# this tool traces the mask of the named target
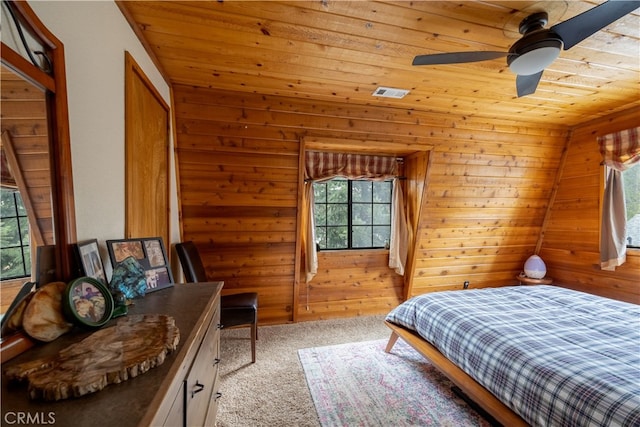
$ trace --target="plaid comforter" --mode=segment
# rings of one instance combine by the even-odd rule
[[[640,306],[552,286],[515,286],[461,291],[437,292],[414,297],[387,314],[387,320],[415,331],[440,350],[443,354],[491,392],[532,426],[640,426]]]

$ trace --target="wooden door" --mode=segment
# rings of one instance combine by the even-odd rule
[[[125,55],[125,183],[126,187],[125,198],[125,238],[161,236],[167,246],[170,244],[169,215],[170,208],[169,195],[169,108],[157,91],[128,52]]]

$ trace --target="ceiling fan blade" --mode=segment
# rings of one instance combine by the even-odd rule
[[[535,92],[542,75],[543,71],[539,71],[541,72],[535,74],[529,75],[518,75],[516,81],[517,94],[519,98],[520,97],[532,94]]]
[[[484,51],[472,51],[470,52],[459,52],[423,55],[419,55],[414,58],[412,65],[431,65],[448,64],[474,62],[496,59],[510,55],[508,52]]]
[[[613,22],[640,7],[640,1],[627,1],[609,0],[585,12],[551,27],[550,30],[559,35],[563,42],[564,46],[564,50],[567,50]]]

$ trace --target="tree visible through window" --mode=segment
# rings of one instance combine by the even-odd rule
[[[26,211],[22,199],[18,190],[2,187],[0,197],[0,216],[2,219],[0,227],[0,241],[2,242],[0,252],[0,280],[4,280],[30,276],[31,272],[31,257],[29,233],[29,225]]]
[[[640,165],[636,165],[622,172],[626,209],[626,225],[627,247],[640,248]]]
[[[314,192],[314,215],[316,238],[320,249],[350,249],[381,248],[388,247],[390,236],[392,189],[392,181],[378,181],[350,180],[343,178],[335,178],[328,181],[313,184]]]

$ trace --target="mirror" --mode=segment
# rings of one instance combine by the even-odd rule
[[[0,184],[0,216],[2,223],[0,230],[0,284],[1,294],[0,313],[5,313],[8,306],[15,297],[25,281],[36,281],[35,264],[38,249],[46,245],[55,245],[49,143],[50,139],[47,117],[46,91],[2,64],[0,69],[2,106],[2,139],[0,145],[0,157],[2,164]]]
[[[2,166],[1,197],[2,232],[0,243],[2,259],[0,275],[0,313],[4,313],[24,283],[36,281],[43,272],[43,265],[37,266],[37,259],[47,259],[47,280],[71,280],[74,275],[72,244],[76,242],[75,221],[64,58],[64,48],[61,42],[47,30],[26,2],[2,2],[1,82],[2,108],[1,122],[2,140]],[[6,341],[3,336],[3,361]]]

